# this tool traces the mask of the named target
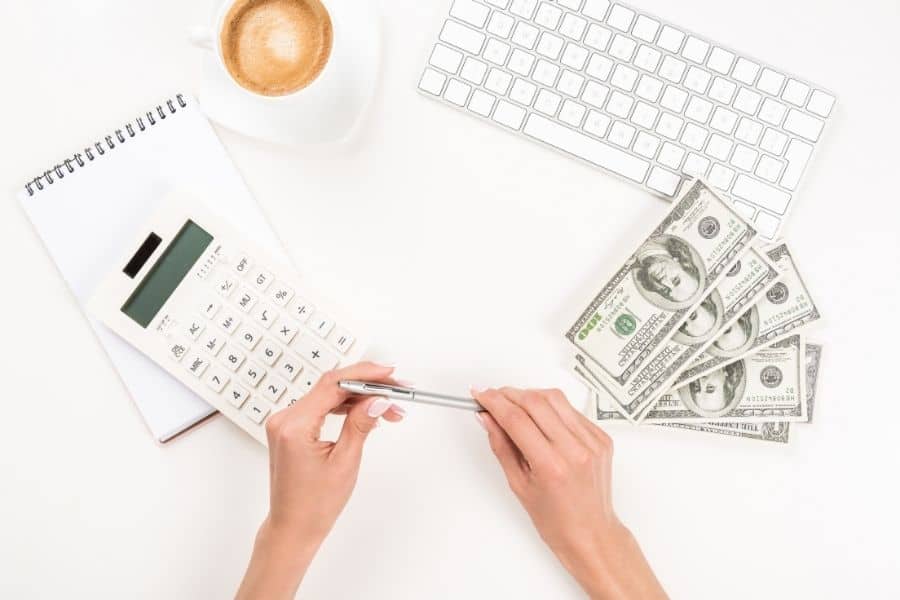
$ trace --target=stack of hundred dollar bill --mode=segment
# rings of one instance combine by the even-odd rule
[[[820,313],[802,278],[787,243],[767,243],[732,207],[701,180],[692,181],[667,215],[581,309],[565,336],[575,348],[573,369],[591,390],[598,420],[618,419],[784,443],[789,440],[790,424],[811,421],[822,346],[806,342],[807,328],[820,319]]]

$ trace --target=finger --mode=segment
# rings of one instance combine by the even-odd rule
[[[339,387],[339,382],[343,380],[358,380],[389,383],[395,367],[382,365],[370,362],[362,362],[344,368],[324,373],[317,383],[302,401],[296,404],[302,413],[316,417],[323,417],[354,395],[352,393]]]
[[[486,409],[497,423],[499,427],[503,429],[521,453],[533,470],[543,470],[555,462],[555,453],[551,446],[549,441],[526,412],[498,390],[491,389],[484,391],[472,390],[473,397]]]
[[[526,475],[528,466],[520,452],[506,433],[488,412],[477,412],[476,416],[483,427],[487,432],[490,446],[492,451],[498,460],[511,487],[515,490]]]
[[[583,459],[587,449],[563,421],[557,411],[550,403],[546,395],[540,392],[531,390],[521,390],[513,388],[502,388],[501,392],[514,403],[527,412],[538,427],[563,456],[571,460],[578,460]]]
[[[376,396],[365,402],[358,403],[349,411],[343,424],[341,433],[335,444],[335,451],[338,455],[356,460],[360,459],[365,441],[372,430],[377,427],[379,418],[387,412],[391,407],[390,401],[384,397]]]
[[[572,406],[565,395],[559,389],[545,389],[541,391],[563,422],[576,437],[588,448],[596,452],[600,450],[599,440],[595,437],[593,430],[599,429]]]

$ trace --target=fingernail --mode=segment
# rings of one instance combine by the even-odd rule
[[[377,361],[373,361],[374,365],[384,368],[389,368],[393,369],[397,366],[395,361],[387,360],[379,360]]]
[[[390,409],[401,416],[405,416],[407,412],[405,409],[396,404],[391,404]]]
[[[382,416],[387,410],[391,408],[391,402],[387,399],[383,397],[377,397],[372,399],[367,410],[368,417],[377,418]]]
[[[487,431],[487,427],[485,423],[484,418],[481,412],[475,412],[474,414],[480,425],[485,431]]]
[[[477,395],[483,393],[486,389],[479,386],[470,386],[470,391],[473,395]]]
[[[414,382],[407,380],[402,380],[398,379],[396,380],[398,384],[404,387],[410,388],[414,388],[415,386]]]

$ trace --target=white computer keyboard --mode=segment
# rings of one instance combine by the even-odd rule
[[[264,424],[269,416],[291,405],[308,391],[325,371],[359,360],[364,346],[355,336],[357,331],[334,305],[321,299],[291,268],[280,265],[225,222],[211,213],[194,197],[177,194],[169,198],[161,210],[136,233],[135,242],[94,293],[88,306],[91,313],[262,443],[266,443]]]
[[[454,0],[417,87],[427,95],[588,162],[668,198],[676,197],[684,181],[700,176],[732,198],[737,208],[768,238],[776,238],[786,218],[803,173],[833,109],[835,96],[818,86],[625,5],[604,0]]]

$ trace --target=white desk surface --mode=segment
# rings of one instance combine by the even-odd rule
[[[0,112],[0,186],[9,193],[0,205],[3,352],[0,433],[0,596],[7,598],[226,598],[242,575],[256,528],[267,510],[267,460],[265,450],[220,417],[166,447],[156,446],[13,196],[27,177],[174,90],[194,90],[201,59],[185,42],[185,32],[208,13],[206,0],[4,2],[0,8],[0,52],[5,93]],[[632,527],[673,598],[897,598],[899,454],[895,442],[898,281],[897,99],[900,95],[896,38],[900,7],[895,0],[841,2],[761,0],[751,3],[643,0],[640,6],[832,88],[840,95],[840,111],[808,178],[787,235],[828,322],[813,337],[826,345],[815,425],[796,427],[788,447],[657,428],[610,428],[616,442],[615,498],[623,520]],[[364,132],[352,148],[323,155],[278,149],[220,130],[220,136],[295,259],[377,331],[377,343],[399,362],[402,376],[438,390],[464,392],[470,384],[557,385],[581,405],[587,394],[565,371],[564,309],[591,276],[610,268],[608,259],[666,211],[666,204],[619,181],[422,98],[413,87],[448,1],[380,0],[386,41],[383,81]],[[543,546],[506,486],[472,415],[413,406],[405,424],[380,428],[370,439],[356,493],[308,574],[299,597],[317,599],[579,598],[581,594]]]

